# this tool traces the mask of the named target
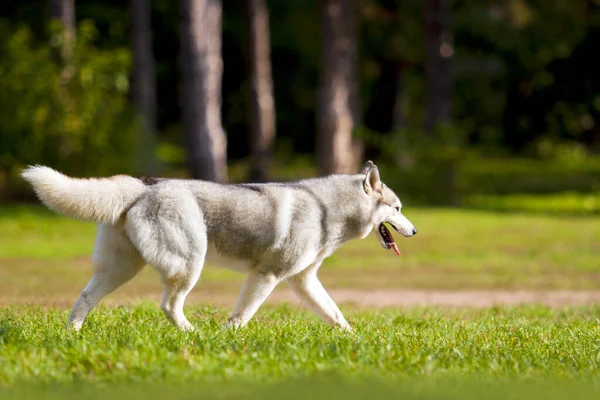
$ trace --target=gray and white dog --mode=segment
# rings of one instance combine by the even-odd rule
[[[247,184],[221,184],[203,181],[154,178],[138,178],[121,175],[105,178],[80,179],[68,177],[48,167],[31,165],[21,175],[31,183],[41,201],[50,209],[73,218],[99,223],[93,256],[94,274],[77,301],[69,317],[69,326],[79,331],[90,310],[104,297],[131,279],[148,263],[160,273],[164,286],[161,308],[169,321],[182,330],[194,330],[183,311],[184,301],[199,278],[205,261],[248,274],[227,326],[239,327],[245,325],[280,281],[285,280],[304,303],[330,325],[350,330],[346,320],[317,277],[317,272],[323,261],[345,242],[374,232],[383,248],[399,251],[385,222],[407,238],[417,233],[415,227],[401,212],[401,202],[394,192],[382,183],[376,166],[369,160],[356,175],[336,175],[287,183]]]

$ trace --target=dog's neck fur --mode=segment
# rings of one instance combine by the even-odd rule
[[[364,238],[372,229],[371,215],[372,211],[372,205],[370,197],[364,192],[364,174],[356,175],[332,175],[327,177],[308,180],[298,182],[300,184],[311,182],[311,187],[318,187],[314,192],[315,196],[325,204],[330,205],[327,208],[330,214],[328,218],[332,231],[337,233],[334,240],[338,246],[353,239]]]

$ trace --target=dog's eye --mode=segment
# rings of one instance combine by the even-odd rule
[[[394,207],[396,211],[400,212],[398,211],[400,211],[400,207]]]

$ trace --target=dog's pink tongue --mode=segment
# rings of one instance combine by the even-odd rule
[[[394,242],[391,244],[393,248],[399,257],[401,254],[395,242]]]

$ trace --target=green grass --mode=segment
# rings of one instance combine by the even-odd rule
[[[133,307],[100,308],[94,311],[81,334],[65,333],[66,312],[33,307],[6,308],[0,311],[1,383],[8,384],[30,379],[40,382],[71,382],[77,380],[125,382],[139,380],[167,379],[173,382],[192,380],[200,374],[206,382],[233,379],[263,382],[330,371],[347,377],[374,376],[392,379],[409,376],[442,376],[450,374],[471,374],[487,376],[544,377],[584,377],[598,373],[600,364],[599,327],[600,308],[594,307],[557,310],[533,307],[525,308],[445,312],[428,309],[404,312],[385,311],[350,314],[349,319],[356,328],[355,335],[332,330],[308,314],[285,307],[264,310],[246,329],[236,332],[220,330],[227,314],[222,310],[210,308],[191,308],[186,311],[200,329],[199,333],[187,334],[178,332],[167,323],[157,306],[153,304]]]
[[[11,307],[0,309],[0,386],[23,390],[32,384],[75,385],[87,382],[97,388],[140,383],[189,386],[198,383],[208,390],[231,384],[223,395],[249,384],[255,390],[265,384],[332,376],[351,382],[375,379],[393,387],[403,382],[423,382],[427,387],[444,378],[461,381],[538,380],[550,381],[597,382],[600,370],[600,308],[592,306],[557,310],[541,307],[496,308],[483,311],[424,309],[346,312],[356,331],[350,334],[331,329],[306,312],[285,306],[263,309],[247,328],[236,332],[220,329],[227,316],[227,311],[210,307],[190,307],[185,310],[200,331],[193,333],[181,333],[168,324],[155,304],[143,304],[133,307],[100,307],[91,314],[81,333],[65,332],[67,312],[37,307]]]
[[[357,311],[345,305],[341,308],[357,332],[351,335],[330,329],[309,312],[290,306],[262,307],[247,328],[234,332],[220,329],[231,309],[189,303],[185,311],[199,333],[180,333],[167,323],[156,302],[114,307],[100,306],[91,313],[81,334],[64,330],[69,308],[92,273],[89,261],[96,229],[92,224],[70,220],[33,206],[1,206],[0,211],[0,298],[4,304],[23,299],[42,305],[0,307],[0,399],[8,398],[103,398],[221,398],[328,398],[478,399],[483,398],[593,398],[600,385],[600,306],[550,308],[531,306],[477,310],[467,309],[416,308]],[[373,238],[348,243],[324,263],[321,274],[326,287],[465,289],[469,288],[600,289],[600,217],[539,213],[498,212],[405,207],[405,213],[420,230],[413,239],[396,238],[403,253],[401,258],[381,249]],[[243,276],[223,270],[207,268],[195,292],[230,293],[239,290]],[[141,294],[159,299],[162,290],[157,275],[150,268],[110,297],[120,299]],[[48,307],[57,302],[66,307]]]
[[[0,258],[9,259],[21,258],[51,260],[62,260],[89,255],[93,246],[93,240],[96,228],[93,223],[82,222],[60,216],[39,205],[28,205],[8,206],[0,204],[0,227],[4,235],[0,244]]]
[[[486,210],[511,211],[524,212],[536,214],[559,215],[563,214],[572,215],[600,214],[600,192],[584,194],[573,192],[563,192],[550,195],[514,194],[500,196],[494,195],[476,195],[468,196],[464,202],[467,206],[478,209]]]
[[[407,239],[395,235],[403,255],[399,257],[381,248],[373,237],[349,242],[325,262],[320,274],[327,287],[471,289],[475,288],[600,289],[600,216],[564,216],[442,209],[414,208],[407,205],[404,212],[420,230],[418,236]],[[0,231],[5,235],[0,245],[0,296],[17,296],[62,295],[72,299],[85,284],[91,275],[89,256],[93,248],[95,229],[93,224],[71,220],[54,214],[40,207],[24,206],[5,206],[0,208]],[[199,290],[238,291],[243,276],[219,268],[207,268],[203,273]],[[160,285],[154,272],[149,268],[127,285],[124,293],[146,294],[160,292]]]
[[[512,380],[506,381],[441,379],[411,380],[391,384],[373,379],[366,379],[360,382],[345,380],[336,376],[324,375],[317,377],[286,380],[274,384],[254,385],[231,382],[216,384],[204,384],[197,382],[186,385],[172,385],[161,383],[151,383],[104,386],[100,388],[82,384],[65,387],[52,385],[32,386],[24,386],[14,389],[0,390],[0,395],[4,399],[80,399],[84,398],[88,400],[109,398],[134,400],[141,399],[242,399],[279,400],[283,398],[291,400],[304,399],[408,399],[412,400],[455,399],[465,400],[474,399],[502,400],[507,399],[524,399],[562,400],[566,398],[583,399],[593,399],[599,395],[598,384],[566,381],[558,383],[544,380]]]

